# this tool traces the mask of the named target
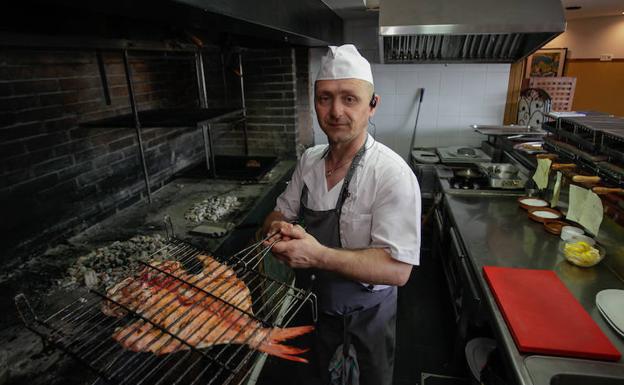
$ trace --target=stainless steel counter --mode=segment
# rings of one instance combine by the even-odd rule
[[[603,289],[624,289],[624,282],[609,266],[621,266],[622,240],[611,245],[611,256],[608,249],[606,259],[593,268],[582,268],[570,265],[558,251],[560,239],[546,232],[541,224],[531,221],[524,210],[518,207],[515,197],[493,196],[466,196],[445,194],[445,200],[450,218],[458,232],[484,297],[483,302],[490,315],[501,349],[505,354],[518,384],[540,384],[535,373],[531,373],[525,364],[525,359],[532,355],[522,354],[518,351],[508,328],[482,273],[482,267],[488,265],[553,270],[587,311],[619,351],[624,354],[624,339],[614,332],[602,317],[595,305],[595,295]],[[616,373],[621,373],[624,382],[624,358],[612,365]],[[609,240],[613,241],[614,229],[606,231]],[[609,262],[609,258],[618,260]],[[577,360],[587,362],[593,362],[589,360]]]

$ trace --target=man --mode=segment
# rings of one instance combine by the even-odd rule
[[[275,256],[295,270],[297,286],[314,292],[317,296],[319,314],[313,349],[323,383],[329,383],[337,377],[359,375],[359,384],[391,385],[394,357],[397,286],[403,286],[409,278],[412,266],[419,264],[421,202],[418,181],[403,159],[387,147],[373,139],[366,130],[381,98],[373,92],[373,79],[370,65],[357,51],[353,44],[330,48],[322,63],[315,85],[315,108],[320,126],[327,136],[329,145],[314,146],[304,153],[287,188],[278,199],[275,210],[265,220],[264,231],[275,235],[266,244],[275,242],[272,250]],[[300,219],[304,227],[288,223]],[[354,368],[356,363],[359,370],[349,372],[345,367]]]

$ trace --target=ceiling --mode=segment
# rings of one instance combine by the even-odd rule
[[[571,6],[581,6],[581,10],[571,11],[565,10],[566,18],[569,19],[605,16],[621,15],[623,18],[624,6],[624,0],[562,0],[564,8]]]
[[[624,0],[562,0],[563,7],[576,6],[581,6],[581,10],[571,11],[565,11],[566,19],[586,18],[591,17],[621,15],[623,18],[622,12],[624,12]],[[339,16],[344,19],[362,18],[371,15],[374,11],[368,11],[364,4],[365,0],[322,0],[325,4],[335,12]],[[380,0],[368,0],[369,3],[379,3]]]

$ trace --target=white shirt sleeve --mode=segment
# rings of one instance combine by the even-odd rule
[[[421,229],[421,200],[420,189],[415,175],[406,167],[400,172],[387,179],[380,187],[376,194],[377,198],[372,208],[371,239],[371,247],[386,248],[394,259],[413,265],[418,265],[420,257]]]
[[[306,152],[298,162],[290,181],[286,188],[278,198],[277,198],[275,210],[283,214],[287,221],[294,221],[299,217],[300,204],[300,200],[303,187],[303,173],[302,171],[306,156]]]

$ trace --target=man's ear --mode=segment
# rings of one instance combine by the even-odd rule
[[[374,93],[369,104],[370,109],[371,107],[371,112],[370,116],[373,116],[378,105],[379,105],[381,98],[381,96]]]

